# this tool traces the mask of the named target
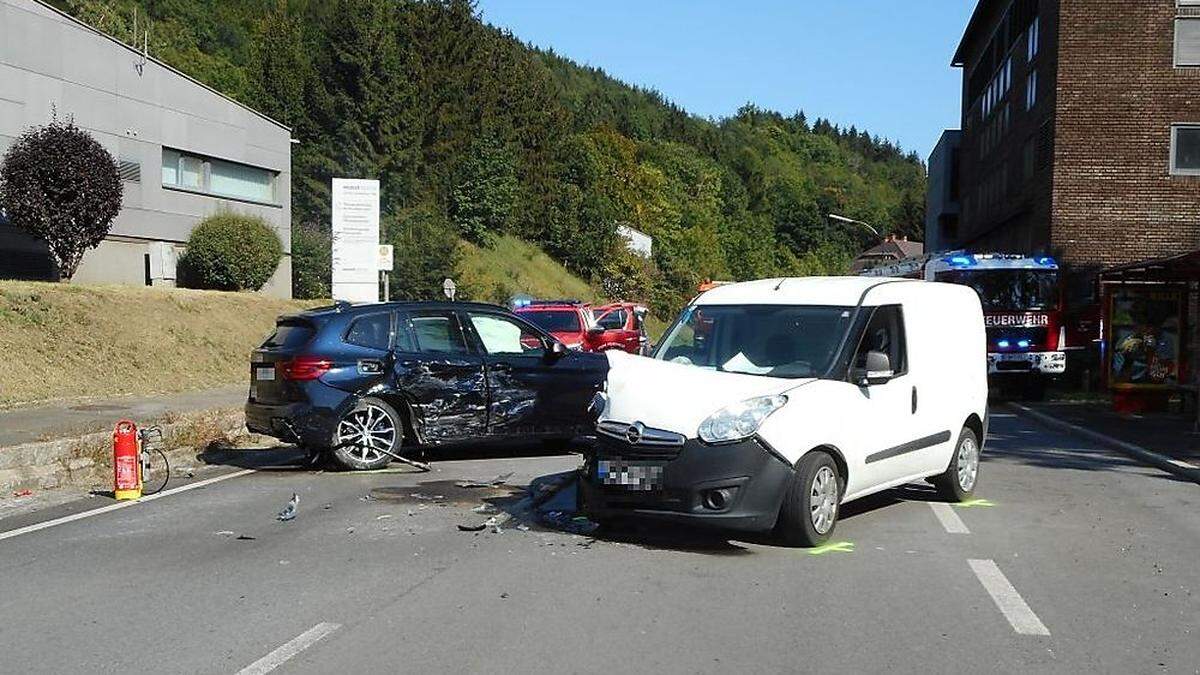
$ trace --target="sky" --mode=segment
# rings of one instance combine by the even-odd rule
[[[746,102],[788,114],[802,109],[811,120],[822,116],[841,126],[853,125],[896,142],[926,158],[944,129],[959,127],[961,72],[949,64],[976,0],[584,0],[479,0],[478,6],[485,22],[510,30],[519,39],[605,71],[623,81],[654,89],[690,112],[705,117],[729,116]]]

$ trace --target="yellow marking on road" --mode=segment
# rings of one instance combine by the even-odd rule
[[[807,550],[809,555],[821,555],[826,553],[835,552],[848,553],[854,551],[854,542],[840,542],[830,543]]]
[[[997,504],[987,499],[978,498],[954,504],[953,506],[964,508],[983,507],[993,507]]]

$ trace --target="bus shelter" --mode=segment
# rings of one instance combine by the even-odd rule
[[[1195,321],[1200,285],[1200,249],[1186,253],[1107,268],[1099,274],[1102,308],[1102,360],[1105,384],[1113,394],[1114,405],[1119,411],[1136,412],[1165,409],[1171,396],[1178,395],[1195,403],[1198,394],[1195,367],[1200,361],[1200,342]],[[1198,429],[1200,427],[1200,405],[1196,405]]]

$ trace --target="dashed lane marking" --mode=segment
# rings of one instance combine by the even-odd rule
[[[254,473],[256,469],[246,469],[191,483],[175,488],[146,496],[136,501],[122,501],[99,508],[70,515],[42,522],[0,533],[0,540],[8,539],[38,531],[59,525],[76,521],[159,499],[186,491],[203,487],[216,483]]]
[[[928,502],[935,515],[947,533],[954,534],[970,534],[970,530],[955,511],[948,504],[940,502]]]
[[[968,561],[970,567],[1002,613],[1016,632],[1023,635],[1049,636],[1050,632],[1024,600],[1005,576],[994,561],[989,559],[985,560],[972,559]]]
[[[261,675],[271,672],[298,654],[307,649],[339,628],[339,624],[324,622],[318,624],[269,653],[240,671],[237,675]]]
[[[832,552],[847,553],[854,551],[854,542],[840,542],[830,543],[809,549],[808,552],[809,555],[820,555]]]

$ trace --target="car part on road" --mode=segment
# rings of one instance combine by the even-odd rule
[[[943,498],[953,502],[962,502],[971,498],[978,481],[980,454],[979,442],[973,430],[965,426],[960,435],[951,461],[945,472],[931,480]]]
[[[291,499],[282,511],[278,514],[277,519],[280,521],[289,521],[295,518],[297,511],[298,504],[300,500],[298,493],[294,493]]]
[[[477,481],[469,480],[459,481],[454,484],[461,488],[483,488],[496,487],[504,484],[510,478],[514,475],[513,471],[497,476],[489,481]]]

